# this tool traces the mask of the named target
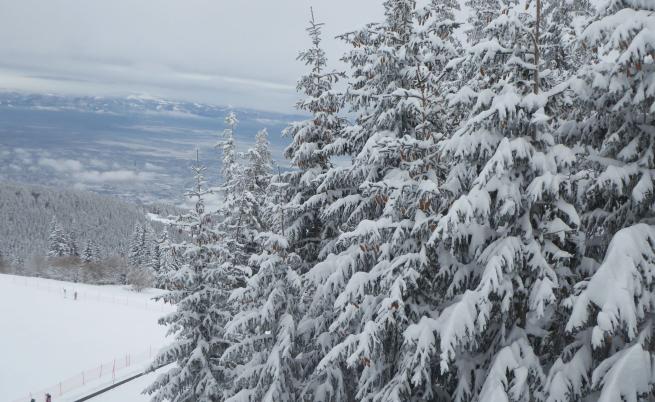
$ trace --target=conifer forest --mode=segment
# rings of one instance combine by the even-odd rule
[[[618,402],[655,401],[655,0],[384,0],[367,23],[335,36],[326,34],[334,21],[322,17],[321,3],[305,9],[305,38],[295,63],[305,71],[297,80],[295,118],[283,128],[284,148],[275,150],[280,132],[243,126],[238,109],[226,111],[210,151],[195,151],[185,172],[187,189],[175,189],[185,204],[131,207],[109,204],[78,219],[60,218],[48,211],[40,213],[43,275],[28,266],[29,252],[0,254],[0,272],[130,286],[136,292],[152,286],[163,290],[156,299],[175,307],[158,321],[170,335],[147,369],[158,373],[143,392],[154,402],[395,402],[408,401],[461,402]],[[111,220],[112,241],[80,226],[81,221]],[[324,49],[336,41],[346,50],[336,58]],[[27,246],[6,236],[0,244]],[[12,205],[13,189],[0,205]],[[20,217],[21,201],[10,211]]]

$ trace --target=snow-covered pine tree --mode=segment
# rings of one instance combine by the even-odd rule
[[[418,123],[415,129],[419,139],[426,139],[433,138],[436,143],[453,130],[459,123],[459,117],[451,114],[447,107],[447,96],[456,88],[455,81],[457,76],[449,64],[454,58],[461,56],[462,46],[457,36],[456,31],[462,24],[455,19],[455,11],[459,9],[459,3],[455,0],[432,0],[425,6],[417,9],[416,46],[413,63],[407,68],[405,74],[412,80],[413,88],[396,91],[396,95],[401,95],[405,100],[407,109],[412,110]]]
[[[77,244],[77,240],[74,232],[67,232],[66,236],[68,242],[69,256],[74,257],[78,257],[80,256],[79,251]]]
[[[265,229],[267,217],[265,211],[270,194],[266,191],[271,180],[272,158],[266,131],[262,130],[257,134],[255,146],[242,155],[234,152],[235,144],[233,140],[236,118],[232,115],[230,129],[225,131],[227,147],[223,146],[223,170],[228,177],[219,188],[223,197],[223,201],[217,213],[218,220],[214,230],[217,236],[217,261],[221,279],[217,286],[222,296],[220,320],[222,329],[229,328],[228,321],[240,312],[250,311],[250,305],[227,301],[233,289],[244,287],[252,272],[249,262],[251,256],[259,253],[260,247],[258,237],[260,232]],[[248,351],[240,350],[229,358],[224,357],[230,355],[249,334],[230,331],[215,334],[217,340],[228,350],[225,355],[216,361],[215,371],[230,384],[223,389],[223,395],[227,397],[238,392],[241,396],[250,385],[244,383],[245,379],[257,377],[261,372],[244,372],[243,365],[247,364]],[[260,267],[253,263],[255,270]],[[250,347],[256,348],[257,344]]]
[[[307,30],[312,46],[299,54],[298,58],[311,70],[301,77],[297,84],[297,90],[303,97],[296,105],[297,110],[311,114],[311,118],[290,124],[282,133],[293,140],[285,151],[285,156],[295,170],[286,174],[283,180],[287,183],[289,201],[285,207],[288,225],[286,234],[292,250],[300,256],[305,266],[310,268],[317,261],[319,252],[326,241],[334,238],[339,231],[332,223],[321,220],[320,215],[322,209],[333,202],[340,196],[340,192],[324,190],[318,193],[317,188],[323,176],[331,166],[330,157],[339,153],[339,145],[334,144],[346,122],[338,115],[342,102],[342,96],[333,90],[333,86],[345,74],[328,69],[326,56],[321,44],[323,23],[317,22],[311,8],[311,17]]]
[[[128,254],[128,264],[133,267],[137,267],[140,266],[143,260],[144,249],[145,245],[143,241],[145,237],[145,229],[141,224],[137,223],[134,228],[133,233],[130,239]]]
[[[205,186],[204,173],[206,169],[198,161],[193,168],[195,181],[195,185],[186,195],[196,203],[194,209],[179,218],[176,225],[188,231],[192,241],[184,245],[183,262],[179,270],[169,272],[169,281],[174,289],[165,294],[162,299],[177,306],[176,311],[160,319],[160,323],[169,327],[169,333],[175,337],[174,342],[159,353],[151,366],[153,370],[161,365],[174,363],[172,367],[158,377],[155,382],[144,391],[153,395],[153,401],[192,402],[214,402],[223,400],[222,395],[226,385],[220,372],[216,371],[216,359],[222,355],[225,344],[220,339],[226,319],[223,308],[227,298],[226,292],[221,289],[220,282],[227,280],[220,266],[219,255],[226,253],[219,242],[219,235],[212,227],[212,215],[205,210],[204,197],[209,193]]]
[[[612,238],[603,262],[589,279],[580,282],[577,287],[578,292],[567,300],[572,310],[566,326],[568,344],[553,365],[548,380],[548,401],[558,402],[562,401],[592,400],[605,402],[616,401],[651,401],[655,385],[655,340],[653,332],[653,279],[655,275],[655,226],[643,223],[639,223],[620,230]]]
[[[220,174],[224,183],[228,183],[232,181],[234,176],[238,171],[238,156],[236,142],[234,137],[236,128],[238,124],[238,120],[236,114],[230,111],[224,120],[226,127],[222,134],[222,140],[215,146],[221,150],[222,161]]]
[[[150,231],[147,225],[141,225],[137,223],[129,245],[128,262],[129,267],[126,277],[126,283],[132,286],[134,290],[139,291],[148,286],[152,286],[154,280],[154,276],[150,269],[151,257],[150,247],[151,249]]]
[[[544,69],[552,70],[555,75],[554,80],[560,83],[575,74],[584,63],[590,61],[588,57],[578,44],[579,37],[590,16],[592,7],[589,0],[543,0],[543,28],[541,38],[543,45],[542,57],[544,61]]]
[[[357,125],[344,131],[345,141],[354,153],[352,166],[328,172],[326,182],[347,183],[356,193],[334,202],[323,213],[324,219],[335,219],[344,231],[335,242],[326,246],[324,253],[332,252],[305,275],[306,288],[313,291],[308,311],[300,327],[303,333],[310,329],[315,335],[314,347],[310,352],[316,364],[304,392],[304,398],[329,401],[364,400],[400,400],[404,398],[428,396],[428,390],[403,389],[395,380],[401,359],[403,334],[410,323],[419,321],[423,306],[431,297],[429,251],[425,248],[439,213],[445,205],[439,186],[443,177],[444,167],[437,157],[437,146],[452,123],[443,112],[447,91],[446,65],[457,53],[459,45],[452,31],[459,25],[452,20],[456,2],[435,2],[417,12],[414,1],[384,1],[386,21],[345,37],[355,47],[345,58],[352,63],[354,77],[346,96],[357,114]]]
[[[441,157],[450,164],[446,181],[439,189],[452,195],[447,213],[439,219],[430,243],[437,261],[437,268],[429,282],[433,296],[419,311],[420,321],[407,329],[403,342],[403,356],[393,395],[409,395],[426,399],[459,401],[480,400],[532,401],[543,398],[546,376],[542,363],[556,348],[557,323],[552,318],[557,305],[559,277],[569,274],[576,250],[576,234],[580,221],[573,203],[576,195],[568,176],[576,157],[571,150],[555,141],[550,116],[557,115],[561,107],[559,96],[566,86],[551,87],[551,77],[543,67],[540,9],[545,0],[530,2],[473,0],[468,5],[473,9],[468,48],[464,57],[452,61],[462,76],[463,84],[449,99],[457,113],[466,111],[466,118],[452,136],[442,143]]]
[[[582,69],[575,84],[578,100],[583,107],[583,118],[578,127],[578,137],[589,150],[588,162],[593,165],[593,170],[601,173],[593,177],[585,198],[587,212],[584,217],[594,257],[601,260],[613,235],[622,228],[640,222],[655,223],[654,201],[655,197],[653,171],[655,167],[655,93],[652,40],[655,5],[635,1],[599,1],[596,19],[587,27],[582,35],[582,43],[593,52],[594,61]]]
[[[96,244],[92,240],[88,240],[83,251],[81,256],[81,260],[86,263],[90,263],[97,262],[100,257],[98,253],[98,248]]]
[[[170,238],[166,236],[160,245],[161,263],[161,268],[159,272],[155,277],[155,282],[159,288],[169,290],[173,288],[175,282],[173,273],[179,270],[183,263],[184,247],[184,243],[180,243],[172,242]]]
[[[152,229],[148,224],[142,224],[137,223],[129,243],[128,258],[128,262],[132,267],[139,268],[146,268],[151,262],[151,252],[153,246]]]
[[[226,327],[226,336],[233,342],[221,358],[221,362],[227,367],[232,367],[234,387],[227,401],[234,402],[265,401],[298,401],[298,386],[302,376],[299,364],[295,358],[297,351],[296,328],[300,312],[300,303],[301,281],[297,272],[300,261],[299,255],[288,253],[288,243],[284,231],[283,205],[280,186],[274,183],[269,190],[265,204],[269,206],[264,225],[269,231],[260,233],[257,238],[262,252],[251,256],[249,263],[255,273],[248,279],[244,287],[233,290],[230,300],[236,313]]]
[[[164,245],[168,240],[168,233],[164,230],[155,240],[152,248],[151,259],[149,265],[149,267],[156,279],[160,274],[163,268],[164,258]]]
[[[48,252],[48,257],[62,257],[71,255],[70,242],[69,237],[57,219],[53,216],[50,226],[50,234],[48,238],[49,247]]]
[[[627,0],[596,1],[596,16],[580,37],[594,62],[581,68],[574,83],[582,119],[571,131],[588,152],[585,158],[590,176],[584,199],[583,225],[587,233],[586,253],[590,276],[577,285],[575,294],[565,301],[572,310],[566,326],[568,344],[550,371],[548,388],[551,401],[593,400],[607,401],[652,399],[655,385],[653,321],[655,264],[655,193],[653,184],[655,161],[655,3]]]
[[[220,223],[220,231],[224,233],[224,242],[232,242],[229,247],[232,251],[234,266],[247,266],[250,255],[256,252],[257,246],[255,238],[262,226],[260,206],[263,188],[258,187],[257,180],[262,181],[264,186],[270,175],[270,169],[272,164],[270,151],[265,150],[268,143],[265,132],[260,133],[257,147],[244,155],[240,155],[236,150],[236,143],[234,137],[234,132],[238,121],[234,113],[230,113],[226,119],[227,128],[224,132],[224,140],[220,145],[222,149],[222,168],[223,182],[218,189],[222,195],[222,206],[218,212]]]
[[[252,187],[252,191],[261,201],[265,198],[268,187],[270,183],[273,167],[273,160],[268,137],[268,130],[262,129],[256,134],[254,147],[248,149],[246,156],[249,164],[249,173],[253,178]]]

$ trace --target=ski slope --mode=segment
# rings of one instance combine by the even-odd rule
[[[140,352],[151,350],[153,354],[166,343],[165,328],[157,324],[158,319],[172,307],[151,300],[159,291],[153,290],[136,293],[120,286],[95,286],[35,278],[26,278],[0,274],[0,355],[2,359],[0,366],[0,400],[9,401],[56,384],[81,372],[130,353],[136,356]],[[128,389],[137,391],[133,398],[125,399],[124,390],[118,400],[138,401],[147,399],[138,395],[141,390]],[[53,395],[54,402],[67,399]],[[73,300],[72,293],[78,291],[78,300]],[[93,388],[93,383],[87,380],[87,388]],[[67,289],[67,298],[64,298],[63,288]],[[40,401],[43,395],[33,395]],[[140,368],[134,365],[133,370]]]

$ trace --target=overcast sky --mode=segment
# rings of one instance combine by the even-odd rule
[[[309,16],[309,7],[313,6],[318,19],[325,23],[324,33],[325,47],[331,62],[336,64],[345,47],[334,36],[379,19],[382,14],[382,0],[0,0],[0,89],[94,95],[146,94],[156,96],[287,112],[292,111],[297,96],[294,91],[296,79],[306,69],[295,59],[299,50],[310,45],[305,30]]]

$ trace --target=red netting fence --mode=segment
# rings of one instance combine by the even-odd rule
[[[51,394],[54,400],[58,397],[62,396],[70,392],[93,384],[98,383],[102,380],[106,383],[113,383],[120,379],[123,374],[129,374],[134,371],[139,371],[145,369],[155,356],[157,351],[150,347],[148,350],[138,353],[127,353],[97,366],[83,371],[68,378],[63,379],[56,383],[48,387],[39,390],[35,390],[28,392],[23,396],[15,399],[10,402],[28,402],[33,398],[39,400],[47,394]]]

